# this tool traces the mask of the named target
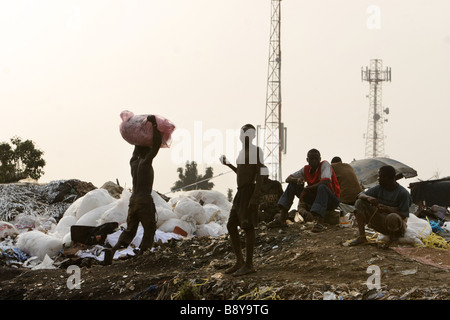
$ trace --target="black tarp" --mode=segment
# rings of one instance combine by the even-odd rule
[[[80,225],[71,225],[71,239],[73,242],[80,243],[88,245],[103,244],[105,240],[107,235],[114,232],[118,227],[118,222],[109,222],[96,227]]]
[[[422,204],[424,201],[426,206],[431,207],[432,205],[436,205],[446,207],[450,207],[450,178],[443,178],[443,179],[423,181],[419,182],[412,183],[408,186],[411,190],[411,195],[412,199],[415,204]]]

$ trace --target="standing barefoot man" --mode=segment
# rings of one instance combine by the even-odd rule
[[[255,127],[250,124],[246,124],[241,128],[240,139],[243,145],[243,149],[241,150],[237,159],[237,168],[227,161],[225,156],[221,156],[221,162],[233,170],[237,175],[237,192],[234,199],[227,226],[230,237],[233,250],[236,256],[236,262],[234,266],[226,270],[225,273],[237,276],[243,275],[255,272],[253,264],[253,253],[255,241],[255,228],[257,224],[258,207],[257,205],[261,182],[261,174],[260,170],[263,165],[262,160],[263,158],[261,149],[251,143],[255,136]],[[246,245],[246,259],[243,257],[238,227],[245,231]]]

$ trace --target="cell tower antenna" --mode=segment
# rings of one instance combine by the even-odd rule
[[[367,131],[366,137],[365,154],[365,158],[380,157],[386,156],[384,154],[384,132],[383,130],[384,124],[387,120],[383,115],[389,113],[389,109],[387,108],[383,110],[382,103],[382,82],[391,81],[391,68],[387,67],[383,70],[382,60],[378,59],[372,59],[370,63],[370,70],[367,66],[365,69],[361,68],[361,75],[362,81],[366,81],[369,82],[370,88],[369,98],[370,102]]]
[[[281,121],[281,108],[282,104],[281,93],[281,43],[280,39],[281,31],[281,0],[271,0],[271,16],[269,61],[267,82],[266,103],[264,133],[264,162],[269,170],[269,176],[271,179],[281,181],[282,177],[281,168],[282,153],[286,153],[286,136],[287,130]]]

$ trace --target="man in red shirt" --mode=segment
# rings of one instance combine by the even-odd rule
[[[340,187],[335,174],[329,162],[321,159],[320,152],[316,149],[311,149],[307,154],[307,159],[308,165],[306,165],[298,171],[292,174],[286,179],[287,187],[279,201],[280,213],[276,215],[275,219],[268,225],[271,227],[281,227],[286,226],[286,221],[289,209],[292,205],[295,196],[299,197],[301,203],[305,203],[311,206],[310,212],[314,216],[316,223],[312,231],[319,232],[324,229],[322,225],[327,210],[334,210],[339,205]]]

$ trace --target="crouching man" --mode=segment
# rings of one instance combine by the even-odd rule
[[[365,226],[367,225],[376,231],[389,236],[389,245],[405,235],[406,227],[406,223],[409,216],[409,208],[412,202],[409,192],[403,187],[396,182],[396,174],[395,169],[391,166],[384,166],[379,169],[378,185],[360,193],[355,204],[355,215],[358,226],[359,236],[348,244],[351,246],[362,245],[368,243],[365,232]]]

